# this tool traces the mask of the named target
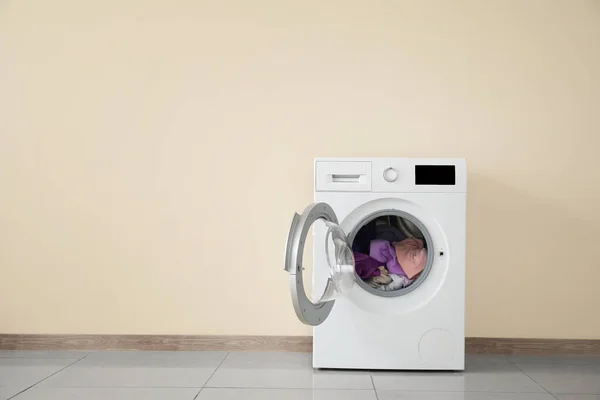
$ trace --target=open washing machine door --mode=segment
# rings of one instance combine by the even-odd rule
[[[301,215],[296,213],[293,218],[288,237],[285,254],[285,269],[290,275],[290,286],[293,306],[299,320],[305,324],[313,326],[320,325],[327,318],[331,311],[336,299],[350,291],[355,283],[355,268],[353,252],[344,231],[339,227],[337,217],[331,206],[325,203],[316,203],[307,207]],[[323,292],[319,298],[313,302],[306,296],[303,279],[303,254],[307,234],[310,228],[318,220],[323,220],[328,229],[325,238],[325,248],[329,270],[329,276]]]

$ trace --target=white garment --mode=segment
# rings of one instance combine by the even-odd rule
[[[405,287],[409,285],[414,281],[409,279],[405,276],[396,274],[390,274],[388,275],[392,278],[392,282],[386,285],[378,286],[378,289],[386,291],[391,291],[400,289]]]

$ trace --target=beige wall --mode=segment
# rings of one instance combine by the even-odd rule
[[[313,156],[376,156],[467,157],[469,169],[467,332],[468,336],[579,338],[600,338],[599,297],[600,188],[600,3],[596,0],[392,1],[352,0],[326,1],[273,1],[11,0],[0,4],[0,333],[126,333],[303,335],[311,332],[295,320],[281,259],[291,213],[310,203]]]

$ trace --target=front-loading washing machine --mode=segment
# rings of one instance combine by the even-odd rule
[[[307,207],[302,214],[295,214],[288,237],[285,255],[285,270],[289,272],[293,307],[300,321],[313,327],[313,364],[314,368],[406,370],[464,370],[466,211],[466,163],[464,159],[358,158],[319,158],[314,161],[314,203]],[[400,264],[412,262],[398,252],[405,240],[421,244],[419,273],[409,279],[401,275],[393,275],[382,259],[379,275],[395,276],[404,279],[402,286],[377,285],[374,278],[365,278],[357,273],[357,250],[368,253],[368,249],[359,249],[383,240],[370,234],[379,230],[403,235],[398,243],[390,239],[389,256]],[[306,295],[303,277],[303,253],[309,231],[313,234],[313,266],[312,295]]]

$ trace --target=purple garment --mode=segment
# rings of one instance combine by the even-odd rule
[[[379,262],[384,264],[388,270],[390,274],[396,274],[406,276],[406,274],[398,262],[397,259],[395,250],[389,242],[385,240],[373,240],[370,244],[370,252],[369,256]]]
[[[355,264],[355,268],[356,272],[361,279],[366,279],[370,278],[374,276],[379,276],[382,272],[377,268],[383,264],[365,254],[358,252],[354,252]]]

